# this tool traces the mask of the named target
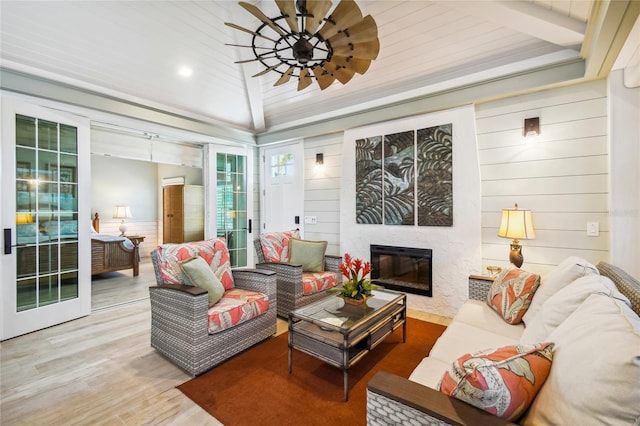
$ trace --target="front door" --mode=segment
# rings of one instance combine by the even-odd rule
[[[304,199],[303,148],[302,143],[296,143],[266,148],[262,151],[263,167],[262,214],[261,232],[272,231],[276,232],[300,228],[302,236],[304,231],[303,227]]]
[[[89,226],[90,222],[89,197],[89,121],[82,118],[3,97],[1,164],[2,207],[0,211],[3,233],[2,271],[0,278],[2,297],[1,312],[2,319],[1,340],[27,333],[89,314],[91,307]]]

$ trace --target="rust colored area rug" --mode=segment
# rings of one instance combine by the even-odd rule
[[[204,374],[180,385],[178,389],[217,419],[227,426],[244,425],[366,425],[366,385],[373,375],[380,370],[406,377],[429,352],[432,346],[445,329],[444,326],[409,318],[407,324],[407,342],[402,344],[402,328],[398,329],[349,370],[349,402],[343,402],[343,371],[299,351],[293,351],[293,372],[288,374],[288,361],[287,332],[255,346]]]

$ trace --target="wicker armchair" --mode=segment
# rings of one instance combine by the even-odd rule
[[[277,284],[278,304],[277,313],[279,317],[288,318],[289,312],[331,295],[325,291],[321,291],[314,293],[305,295],[303,282],[305,277],[308,273],[303,272],[302,265],[280,262],[266,262],[264,257],[260,238],[254,240],[254,245],[257,255],[258,262],[255,268],[266,269],[276,272],[277,276]],[[342,257],[333,255],[325,255],[325,272],[336,274],[335,279],[336,283],[341,283],[341,275],[339,267],[342,262]]]
[[[273,271],[252,269],[235,269],[231,271],[235,288],[249,290],[266,294],[269,301],[268,310],[263,314],[215,334],[209,334],[208,301],[208,292],[198,287],[175,284],[167,284],[160,273],[158,248],[151,253],[158,286],[150,286],[151,318],[151,346],[193,376],[200,374],[232,357],[242,351],[275,334],[276,328],[277,295],[276,288],[276,275]]]

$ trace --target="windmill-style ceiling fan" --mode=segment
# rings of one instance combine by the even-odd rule
[[[333,3],[328,0],[274,0],[282,15],[274,18],[267,17],[257,6],[244,2],[238,3],[263,23],[254,31],[232,23],[224,23],[228,26],[253,35],[250,46],[229,44],[233,46],[249,48],[253,51],[254,59],[237,61],[236,63],[259,62],[266,68],[252,77],[258,77],[272,71],[282,74],[273,86],[285,84],[293,77],[298,79],[297,91],[302,90],[312,84],[314,78],[323,91],[336,80],[343,84],[351,80],[355,73],[363,74],[367,71],[372,60],[376,59],[379,51],[379,45],[376,23],[370,15],[364,17],[354,0],[342,0],[327,17]]]

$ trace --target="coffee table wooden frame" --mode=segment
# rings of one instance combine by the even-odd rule
[[[317,313],[324,309],[335,309],[341,303],[345,303],[335,298],[326,298],[289,313],[288,324],[288,372],[292,374],[292,359],[293,349],[306,353],[343,370],[344,401],[348,401],[348,369],[355,364],[380,343],[390,334],[399,327],[403,326],[403,343],[406,342],[406,294],[389,290],[374,290],[374,298],[369,303],[370,307],[375,302],[376,307],[372,312],[368,312],[366,307],[345,305],[340,311],[351,318],[351,323],[345,326],[340,326],[313,316],[313,313]],[[378,302],[385,299],[386,303]],[[377,294],[379,300],[374,300]]]

